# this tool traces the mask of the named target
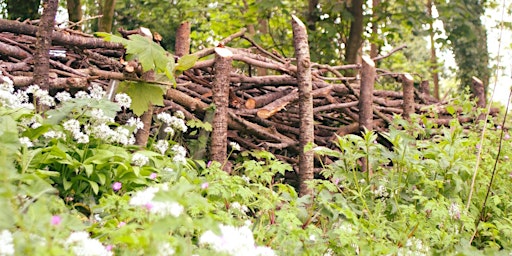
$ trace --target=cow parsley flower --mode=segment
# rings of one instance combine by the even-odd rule
[[[82,232],[74,232],[66,239],[65,244],[66,248],[71,249],[74,254],[78,256],[111,256],[114,254],[106,249],[98,240],[90,238],[89,233],[81,231]]]
[[[275,252],[271,248],[262,246],[256,246],[252,232],[248,226],[236,227],[224,225],[219,225],[220,231],[220,235],[215,234],[213,231],[207,231],[200,236],[199,243],[205,245],[210,245],[211,248],[220,253],[224,253],[230,255],[246,255],[250,256],[263,255],[275,255]]]
[[[0,234],[0,255],[4,256],[13,255],[14,255],[15,251],[13,242],[13,238],[11,232],[8,230],[3,230]]]
[[[132,163],[136,166],[137,166],[141,167],[145,165],[149,162],[149,158],[146,156],[142,154],[138,153],[134,153],[132,156]]]
[[[132,100],[130,96],[124,93],[119,93],[115,95],[115,102],[121,107],[126,109],[130,107],[131,105]]]

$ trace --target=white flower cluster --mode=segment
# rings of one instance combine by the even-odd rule
[[[158,255],[161,256],[168,256],[173,255],[175,254],[175,250],[173,249],[169,243],[163,243],[158,246]]]
[[[373,191],[374,195],[377,197],[384,198],[382,197],[386,197],[390,194],[387,191],[386,187],[383,185],[379,185],[378,188]]]
[[[126,109],[130,107],[131,105],[132,99],[127,94],[123,93],[119,93],[115,95],[115,102],[121,107]]]
[[[169,126],[164,130],[164,131],[172,136],[174,135],[175,131],[177,131],[186,132],[188,128],[185,123],[184,118],[184,113],[180,111],[176,111],[174,115],[175,116],[172,116],[168,113],[163,112],[158,114],[157,115],[157,119]]]
[[[99,84],[94,83],[91,87],[88,88],[89,90],[90,97],[94,99],[102,99],[106,94],[106,93],[103,89]]]
[[[15,251],[13,242],[13,238],[11,232],[8,230],[3,230],[0,234],[0,255],[3,256],[14,255]]]
[[[31,140],[27,137],[23,137],[19,138],[19,140],[21,144],[22,145],[28,148],[33,147],[34,145]]]
[[[240,145],[236,142],[230,142],[229,144],[233,151],[240,151],[241,149]]]
[[[146,156],[142,154],[138,153],[134,153],[132,156],[132,164],[136,165],[137,166],[141,167],[149,163],[149,158]]]
[[[248,226],[236,227],[224,225],[219,225],[221,234],[217,235],[212,231],[206,231],[200,238],[199,243],[204,245],[209,244],[211,248],[220,253],[224,253],[229,255],[264,256],[276,255],[274,251],[271,248],[263,246],[256,246],[252,232]]]
[[[186,156],[187,152],[185,148],[181,146],[176,144],[171,149],[174,153],[173,162],[183,164],[187,163],[186,162]]]
[[[156,144],[154,146],[155,149],[163,155],[165,155],[165,154],[169,147],[169,145],[168,141],[164,140],[158,140]]]
[[[16,108],[23,108],[34,109],[34,106],[28,102],[28,95],[23,91],[14,92],[14,87],[13,82],[10,78],[6,76],[2,76],[2,74],[0,71],[0,105],[15,109]]]
[[[164,191],[168,190],[167,186],[160,187],[149,187],[144,190],[138,191],[134,194],[130,200],[129,204],[133,206],[137,206],[146,207],[151,213],[163,216],[172,215],[170,216],[178,217],[183,212],[184,208],[183,206],[176,202],[168,202],[154,201],[155,194],[161,189]]]
[[[69,119],[63,123],[63,126],[64,130],[68,131],[72,134],[74,139],[79,143],[84,143],[84,144],[89,142],[89,136],[81,131],[80,124],[78,120],[74,119]]]
[[[109,251],[97,240],[89,237],[89,233],[81,231],[82,232],[75,232],[70,235],[65,242],[66,248],[71,249],[75,255],[80,256],[110,256],[114,254]]]
[[[49,95],[49,94],[47,90],[43,90],[37,85],[32,85],[27,88],[25,92],[28,94],[31,94],[38,100],[39,104],[47,106],[55,106],[55,102],[53,97]]]
[[[230,204],[230,209],[236,210],[240,212],[241,213],[247,213],[249,210],[247,206],[243,205],[242,205],[238,202],[234,202]]]
[[[131,117],[127,122],[126,124],[130,127],[135,127],[135,129],[133,133],[136,133],[139,129],[143,129],[144,128],[144,124],[140,119],[140,118]]]
[[[424,246],[421,240],[418,239],[414,237],[410,237],[406,242],[405,247],[400,247],[397,253],[397,256],[410,256],[414,255],[415,256],[419,256],[430,255],[429,251],[429,247]]]
[[[55,98],[61,102],[64,102],[72,99],[71,95],[68,92],[64,91],[62,92],[58,92],[55,96]]]

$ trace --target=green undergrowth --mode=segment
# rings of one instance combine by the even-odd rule
[[[291,166],[278,160],[271,153],[263,151],[239,152],[237,143],[231,143],[231,153],[237,153],[232,174],[222,171],[222,163],[187,158],[187,143],[182,136],[188,129],[179,112],[155,117],[155,125],[167,124],[170,128],[165,139],[152,138],[145,149],[133,145],[133,135],[139,124],[137,120],[123,124],[113,121],[116,113],[125,112],[129,106],[107,101],[92,94],[59,100],[48,112],[39,112],[3,98],[0,102],[0,210],[0,255],[320,255],[509,255],[512,245],[510,140],[506,130],[503,134],[503,145],[486,207],[482,208],[497,155],[502,128],[489,121],[484,143],[480,146],[481,121],[465,128],[454,118],[448,127],[439,127],[425,116],[414,116],[412,123],[397,117],[387,133],[366,132],[363,136],[349,135],[337,138],[338,151],[311,145],[320,161],[331,160],[321,171],[323,178],[312,181],[313,195],[299,197],[294,188],[277,178],[292,170]],[[473,173],[479,147],[482,151],[472,199],[468,202]],[[359,171],[360,160],[367,158],[373,173]],[[36,88],[32,88],[35,97],[43,97]],[[387,141],[390,146],[386,147],[377,142]]]

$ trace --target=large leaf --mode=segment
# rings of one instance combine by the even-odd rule
[[[170,58],[167,57],[168,53],[159,45],[140,35],[136,34],[130,36],[126,46],[127,54],[133,55],[138,59],[141,64],[144,71],[154,70],[162,72],[166,70],[168,62],[170,62]],[[174,57],[171,61],[174,62]]]
[[[193,67],[197,61],[198,60],[198,56],[194,54],[189,54],[191,55],[186,55],[182,57],[178,60],[178,64],[177,64],[175,69],[179,71],[184,71],[189,69]]]
[[[131,108],[135,114],[139,116],[148,110],[149,106],[152,105],[163,106],[163,96],[166,90],[160,86],[142,82],[132,82],[126,81],[121,83],[121,87],[120,90],[129,95],[132,99]]]

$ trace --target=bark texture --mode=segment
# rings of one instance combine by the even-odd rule
[[[228,117],[228,111],[230,75],[232,68],[233,53],[229,50],[225,48],[215,48],[215,61],[214,68],[215,76],[212,87],[213,98],[213,102],[215,106],[211,144],[211,150],[210,152],[211,160],[222,163],[227,160],[227,139]]]
[[[472,79],[472,83],[471,90],[473,94],[472,96],[477,99],[477,107],[481,108],[485,108],[486,107],[486,103],[485,90],[484,83],[478,78],[473,76]]]
[[[429,23],[429,27],[430,49],[430,56],[431,72],[433,83],[434,88],[433,92],[433,96],[438,99],[439,99],[439,77],[437,57],[436,49],[435,44],[435,33],[433,23],[433,19]],[[427,0],[427,14],[431,19],[432,17],[433,0]]]
[[[69,21],[74,22],[78,22],[82,20],[83,13],[82,10],[81,0],[67,0],[67,8],[69,19]],[[81,31],[80,26],[75,26],[73,28]]]
[[[364,28],[363,20],[364,16],[363,15],[363,0],[351,0],[353,1],[348,1],[349,3],[348,9],[352,16],[352,19],[350,27],[349,36],[345,50],[345,62],[350,64],[357,63],[359,50],[362,44],[363,26]]]
[[[116,0],[104,0],[102,5],[101,8],[101,13],[102,17],[98,20],[98,30],[101,31],[109,33],[112,32],[112,27],[115,8]]]
[[[305,182],[313,180],[314,176],[314,153],[312,150],[306,151],[304,150],[306,145],[314,142],[314,123],[313,108],[312,85],[312,80],[311,65],[307,31],[305,26],[302,21],[292,14],[292,20],[293,40],[295,51],[295,56],[297,60],[297,80],[299,91],[299,115],[300,123],[299,146],[299,195],[310,195],[312,191]]]
[[[376,71],[374,62],[367,56],[363,56],[363,59],[361,73],[361,83],[359,103],[359,119],[360,129],[364,129],[373,130],[373,96],[374,84],[376,76]]]
[[[43,0],[43,12],[37,32],[36,49],[36,53],[34,56],[34,84],[38,85],[43,89],[49,89],[49,52],[52,42],[52,35],[54,27],[55,20],[55,16],[57,11],[58,5],[58,0]]]
[[[190,26],[190,22],[187,21],[180,24],[176,32],[175,51],[175,55],[180,57],[189,54],[190,50],[190,45],[191,41],[190,36],[191,29]]]
[[[408,120],[409,120],[411,114],[415,113],[414,106],[414,83],[413,78],[410,74],[406,73],[406,74],[401,75],[402,84],[403,88],[403,117]]]

